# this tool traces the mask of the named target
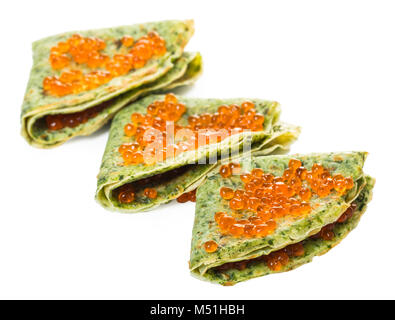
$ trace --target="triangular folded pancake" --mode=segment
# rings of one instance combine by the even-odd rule
[[[211,172],[198,189],[195,221],[193,230],[191,250],[190,268],[193,275],[201,279],[224,285],[230,285],[253,278],[273,273],[291,270],[312,260],[314,256],[323,254],[340,242],[358,223],[370,200],[374,183],[374,179],[364,174],[362,169],[367,154],[363,152],[314,154],[302,155],[277,155],[249,157],[239,159],[241,167],[240,173],[248,175],[234,175],[225,179],[219,172],[221,166]],[[245,208],[238,210],[229,203],[234,199],[223,192],[233,193],[227,189],[238,190],[250,190],[247,199],[258,194],[264,194],[258,199],[257,209]],[[268,181],[270,175],[278,180],[250,189],[242,179],[248,182],[249,172],[263,172],[257,168],[262,169],[265,175],[262,179]],[[310,210],[295,216],[288,204],[297,203],[296,209],[301,203]],[[305,169],[293,172],[289,168],[291,158],[298,160]],[[285,185],[285,192],[290,192],[287,197],[280,197],[274,184]],[[303,174],[302,185],[295,183],[294,177]],[[297,191],[293,196],[292,185],[304,191]],[[315,169],[319,171],[314,179],[310,175]],[[311,199],[301,199],[310,191],[305,190],[310,190]],[[231,225],[226,225],[223,215],[230,221]],[[325,171],[321,172],[316,168],[324,168]]]
[[[33,64],[22,108],[22,134],[29,143],[37,147],[50,148],[61,144],[74,136],[90,134],[102,127],[108,121],[124,106],[142,96],[184,85],[192,84],[202,72],[202,60],[199,53],[184,53],[183,51],[194,31],[193,21],[165,21],[113,28],[66,33],[39,40],[33,44]],[[162,52],[157,52],[152,49],[154,41],[160,42]],[[56,65],[58,55],[66,59],[65,65]],[[149,51],[139,52],[142,44]],[[105,61],[101,64],[94,62],[101,57]],[[100,44],[104,44],[105,48],[96,49]],[[74,72],[78,75],[70,75],[70,71]],[[53,53],[58,54],[54,59]],[[91,44],[87,49],[83,49]]]
[[[161,95],[153,95],[133,103],[119,112],[113,120],[107,145],[103,158],[98,180],[96,198],[100,204],[109,209],[127,212],[136,212],[151,209],[179,197],[183,194],[194,190],[200,183],[207,173],[214,169],[218,161],[248,153],[259,151],[265,154],[276,153],[282,153],[288,150],[288,146],[299,136],[299,128],[294,126],[279,122],[280,108],[278,103],[256,99],[201,99],[172,96],[187,108],[185,112],[175,124],[179,126],[187,126],[189,117],[214,115],[220,106],[228,105],[236,108],[248,100],[255,105],[255,110],[258,117],[264,117],[263,129],[256,131],[243,131],[229,136],[219,142],[206,144],[195,149],[181,152],[174,157],[148,165],[145,163],[125,165],[123,157],[119,150],[122,145],[135,142],[135,137],[129,137],[125,135],[124,127],[131,122],[132,114],[139,113],[146,115],[148,106],[165,100],[167,96]],[[119,202],[119,195],[126,186],[131,186],[134,193],[134,199],[128,203]],[[154,188],[157,194],[155,198],[150,198],[144,195],[145,188]],[[244,148],[250,141],[250,148]]]

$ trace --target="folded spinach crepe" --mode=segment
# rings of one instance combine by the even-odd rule
[[[124,106],[142,96],[155,92],[159,92],[179,86],[192,84],[202,72],[202,60],[199,53],[187,53],[183,51],[194,31],[193,21],[187,21],[165,21],[113,28],[66,33],[39,40],[33,44],[33,64],[22,108],[21,120],[23,137],[32,145],[45,148],[58,146],[74,136],[88,135],[99,129],[108,121]]]
[[[241,175],[233,175],[227,178],[222,177],[218,168],[210,173],[197,190],[197,202],[191,249],[190,267],[192,275],[200,279],[223,285],[233,285],[239,282],[273,273],[288,271],[312,261],[313,257],[324,254],[345,238],[348,233],[356,227],[372,196],[374,179],[364,174],[362,169],[367,154],[363,152],[314,154],[302,155],[281,155],[259,156],[240,159]],[[236,197],[244,192],[246,204],[241,210],[231,209],[238,205]],[[259,185],[259,181],[253,179],[248,182],[249,178],[259,176],[265,182]],[[257,206],[251,198],[260,196]],[[251,181],[258,185],[255,189],[250,185]],[[292,187],[298,188],[295,194]]]
[[[263,154],[277,154],[287,151],[289,145],[299,136],[299,127],[279,122],[280,108],[278,103],[256,99],[201,99],[181,97],[170,95],[151,95],[131,104],[119,112],[113,120],[107,145],[104,154],[98,178],[96,198],[101,205],[109,209],[125,212],[137,212],[151,209],[177,198],[183,194],[195,190],[207,173],[215,168],[217,162],[231,157],[235,158],[243,154],[259,151]],[[261,119],[261,129],[254,127],[255,131],[243,130],[236,130],[232,135],[226,136],[220,141],[216,140],[211,143],[205,143],[180,152],[176,152],[173,157],[162,159],[153,163],[126,164],[127,156],[121,152],[124,145],[131,148],[136,146],[136,136],[129,137],[125,133],[131,121],[137,114],[149,116],[146,112],[156,105],[160,105],[169,97],[178,102],[174,105],[184,108],[184,112],[175,123],[176,128],[192,128],[191,122],[210,119],[214,121],[215,116],[220,118],[223,114],[217,110],[235,110],[228,122],[245,121],[244,127],[248,126],[251,121],[245,119],[247,114],[255,119]],[[125,201],[119,198],[124,196],[124,192],[132,192],[133,196]],[[255,106],[245,113],[239,106]],[[199,125],[201,131],[205,133],[203,126]],[[197,134],[197,125],[192,133]],[[185,141],[181,141],[176,147],[180,146]],[[214,128],[210,123],[206,127]],[[241,114],[236,116],[241,109]],[[155,121],[161,120],[155,117]]]

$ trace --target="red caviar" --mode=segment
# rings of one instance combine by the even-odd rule
[[[112,58],[102,52],[106,47],[106,43],[102,39],[90,37],[83,37],[76,33],[65,42],[59,42],[56,47],[52,47],[49,59],[53,70],[61,70],[69,66],[80,65],[84,65],[91,69],[96,69],[90,72],[84,73],[78,69],[65,70],[60,76],[48,76],[43,81],[43,87],[44,91],[53,96],[62,96],[70,94],[75,94],[94,89],[108,82],[115,77],[127,74],[131,70],[144,67],[148,61],[154,56],[163,56],[166,52],[166,47],[165,40],[155,32],[150,32],[146,35],[141,37],[135,43],[133,38],[127,35],[121,39],[121,43],[126,47],[130,48],[129,52],[125,54],[116,53]]]
[[[217,251],[218,247],[218,244],[214,241],[211,240],[204,243],[204,248],[208,253],[212,253],[216,251]]]
[[[259,120],[260,125],[256,126],[257,122],[255,120],[247,121],[249,125],[235,127],[238,120],[247,116],[242,114],[241,107],[235,105],[229,106],[220,106],[217,113],[211,114],[207,113],[191,116],[187,119],[189,124],[185,126],[177,124],[186,111],[186,105],[178,101],[174,94],[167,94],[162,101],[155,101],[147,106],[147,112],[145,115],[136,112],[131,115],[131,122],[125,125],[124,132],[127,137],[133,137],[136,142],[140,145],[140,149],[144,154],[144,161],[139,163],[144,163],[150,165],[176,156],[183,152],[194,150],[203,145],[219,142],[233,134],[239,133],[246,129],[255,130],[263,130],[263,122]],[[240,172],[240,164],[236,163],[225,164],[221,169],[223,174],[228,176]],[[218,126],[216,121],[225,114],[227,109],[232,110],[232,118],[224,125]],[[125,165],[132,164],[129,160],[125,158],[125,153],[121,153],[124,159]],[[174,138],[172,133],[167,130],[169,125],[174,127]],[[248,109],[256,115],[255,109]],[[182,138],[177,138],[177,133],[181,134]]]
[[[349,207],[342,215],[337,221],[339,223],[343,223],[349,220],[352,216],[357,207],[355,203],[352,203]]]
[[[224,264],[215,268],[217,271],[222,272],[232,269],[244,270],[249,265],[253,263],[261,263],[263,260],[270,270],[277,272],[282,271],[283,269],[289,262],[291,257],[301,257],[305,255],[304,241],[293,244],[287,246],[287,247],[259,257],[236,262],[232,262]],[[320,239],[325,241],[329,241],[333,239],[335,235],[333,231],[337,223],[343,223],[350,219],[358,206],[353,202],[350,206],[336,222],[325,226],[316,234],[310,237],[312,239]],[[215,220],[218,222],[227,214],[223,212],[219,212],[215,214]]]
[[[274,252],[269,254],[270,255],[265,256],[265,261],[268,267],[273,271],[280,271],[283,267],[284,266],[288,264],[289,260],[289,256],[283,251],[278,251]]]
[[[227,178],[231,176],[231,175],[235,175],[239,173],[241,169],[240,164],[238,163],[233,163],[233,162],[221,166],[219,170],[219,172],[223,178]]]
[[[118,201],[123,204],[127,204],[133,202],[135,198],[135,193],[134,189],[130,186],[129,185],[125,185],[119,189],[118,196]]]
[[[73,128],[77,126],[85,123],[89,120],[97,116],[102,110],[108,106],[108,102],[106,102],[99,105],[80,112],[73,113],[69,114],[63,114],[49,115],[45,116],[45,121],[48,129],[52,131],[59,130],[64,128],[69,127]]]
[[[123,45],[127,47],[131,47],[134,43],[134,38],[130,36],[126,35],[121,39],[122,46]]]
[[[290,245],[285,248],[284,247],[284,252],[288,254],[288,256],[293,257],[298,257],[303,256],[305,252],[304,247],[302,243],[296,243],[291,245]]]
[[[234,190],[225,186],[220,189],[220,195],[227,203],[230,209],[235,211],[237,215],[243,213],[247,216],[240,219],[234,218],[232,214],[222,213],[214,216],[221,233],[238,237],[242,236],[249,237],[265,237],[273,233],[281,219],[288,218],[298,219],[309,214],[312,209],[309,202],[312,196],[326,197],[335,190],[340,195],[353,187],[353,179],[344,177],[338,174],[332,177],[328,170],[318,163],[314,164],[309,172],[302,166],[302,162],[297,159],[290,159],[288,167],[283,172],[282,176],[276,177],[270,174],[266,174],[261,168],[255,168],[249,173],[243,173],[240,178],[244,185],[243,189]],[[224,178],[228,178],[232,175],[228,164],[220,167],[219,173]],[[322,238],[330,240],[334,235],[329,225],[321,231]],[[344,217],[340,217],[340,222],[346,219],[350,214],[346,212]]]
[[[232,199],[234,197],[234,193],[233,189],[225,187],[222,187],[220,190],[220,194],[223,199],[228,200]]]
[[[223,178],[227,178],[231,176],[232,173],[228,165],[222,165],[220,168],[219,172],[220,174]]]
[[[127,183],[114,190],[112,193],[115,199],[122,204],[129,203],[136,200],[138,193],[138,197],[152,199],[156,199],[158,196],[158,190],[152,187],[147,187],[161,182],[168,181],[186,172],[195,165],[188,165],[178,168],[133,182]],[[139,145],[135,143],[131,143],[128,145],[128,149],[124,149],[121,145],[119,152],[129,152],[129,148],[136,150],[139,148]],[[187,200],[196,201],[196,191],[194,190],[187,193]],[[142,201],[146,204],[146,199]]]
[[[157,197],[157,190],[156,190],[153,188],[146,188],[144,191],[144,195],[149,198],[152,199],[158,198]]]
[[[196,202],[196,189],[189,192],[184,193],[180,196],[177,198],[177,202],[182,203],[189,202],[187,201]]]
[[[218,271],[223,272],[232,269],[243,270],[251,264],[256,263],[261,263],[263,260],[269,268],[273,271],[281,271],[283,267],[287,265],[292,257],[298,257],[304,255],[304,248],[303,243],[295,243],[297,244],[292,244],[280,250],[273,252],[268,255],[266,255],[251,259],[236,262],[232,262],[224,264],[215,268]]]

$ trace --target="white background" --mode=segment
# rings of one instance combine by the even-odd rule
[[[148,298],[187,299],[208,298],[225,299],[328,298],[395,298],[394,253],[394,172],[395,80],[395,6],[390,1],[157,1],[8,1],[2,4],[0,15],[1,45],[0,56],[1,120],[0,129],[1,144],[0,271],[0,298]],[[177,91],[189,96],[204,97],[253,97],[277,100],[283,105],[282,119],[302,126],[303,130],[298,142],[293,145],[292,152],[314,152],[360,150],[370,151],[364,170],[378,179],[373,199],[358,228],[335,249],[311,263],[291,272],[251,280],[232,287],[223,287],[197,280],[189,275],[188,267],[191,233],[194,216],[194,204],[169,204],[151,212],[131,215],[107,212],[94,201],[96,179],[108,132],[108,127],[88,138],[78,138],[53,150],[42,150],[31,147],[20,137],[20,109],[31,65],[31,42],[42,37],[66,31],[106,27],[158,20],[195,18],[196,33],[186,49],[202,51],[206,71],[193,88]]]

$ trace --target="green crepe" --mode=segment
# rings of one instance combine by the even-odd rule
[[[216,267],[229,263],[258,258],[281,249],[291,244],[303,242],[305,253],[298,257],[290,257],[289,263],[279,272],[288,271],[311,261],[315,256],[324,254],[342,240],[350,231],[356,227],[371,198],[374,184],[374,179],[364,174],[362,168],[367,154],[363,152],[340,153],[296,155],[259,156],[251,158],[242,158],[240,162],[243,172],[249,172],[254,168],[261,168],[266,173],[270,173],[276,176],[281,176],[290,159],[295,158],[301,160],[304,167],[310,170],[314,163],[320,163],[333,174],[341,174],[346,177],[352,177],[354,181],[354,187],[342,196],[337,196],[333,191],[329,197],[320,198],[316,195],[311,198],[312,210],[307,217],[291,222],[281,221],[274,233],[263,238],[238,238],[228,235],[222,235],[214,219],[215,212],[228,212],[232,211],[219,195],[219,189],[224,186],[234,189],[242,188],[242,183],[239,176],[235,176],[225,179],[220,176],[217,170],[212,172],[201,185],[198,189],[195,221],[193,230],[191,250],[190,267],[192,275],[200,279],[224,285],[230,285],[256,277],[274,273],[261,258],[248,263],[244,270],[233,268],[225,270]],[[347,210],[351,203],[356,204],[356,209],[350,219],[343,223],[335,223],[334,231],[335,237],[331,240],[314,239],[309,237],[320,231],[322,227],[337,221],[342,214]],[[209,240],[215,241],[218,245],[217,251],[208,254],[202,245]]]
[[[144,95],[169,89],[179,86],[192,84],[202,72],[202,60],[199,53],[183,53],[184,48],[194,32],[193,21],[166,21],[103,29],[77,32],[85,37],[97,37],[107,41],[107,48],[103,51],[111,57],[118,44],[109,39],[121,39],[125,34],[137,39],[151,31],[157,31],[161,37],[165,39],[167,51],[163,56],[151,58],[144,67],[131,71],[125,75],[114,78],[109,82],[95,89],[84,92],[57,97],[52,96],[44,93],[42,84],[45,77],[60,74],[61,72],[52,70],[49,60],[50,49],[58,43],[71,37],[76,32],[70,32],[46,38],[33,43],[33,64],[22,108],[21,120],[22,124],[22,135],[30,144],[37,147],[48,148],[60,145],[72,137],[82,135],[88,135],[99,129],[115,115],[122,107]],[[106,106],[98,115],[84,123],[72,128],[67,127],[53,132],[47,129],[44,118],[46,115],[67,114],[79,112],[93,107]]]
[[[254,102],[256,111],[265,115],[264,130],[250,133],[244,132],[240,134],[230,136],[221,142],[200,147],[196,150],[183,152],[174,158],[148,166],[143,164],[124,166],[122,157],[117,149],[121,144],[134,141],[124,135],[124,127],[130,120],[132,113],[137,112],[145,114],[147,106],[153,102],[164,99],[164,95],[152,95],[133,103],[118,113],[113,120],[108,141],[103,158],[98,178],[96,198],[101,205],[109,209],[125,212],[137,212],[151,209],[175,199],[184,193],[195,189],[206,175],[217,166],[217,160],[210,163],[202,161],[221,153],[223,160],[230,156],[237,157],[236,153],[241,149],[241,153],[248,153],[260,150],[262,154],[282,153],[288,150],[288,146],[298,137],[300,129],[297,127],[279,122],[280,108],[278,103],[256,99],[248,99]],[[201,99],[181,97],[177,97],[179,102],[184,103],[187,108],[186,112],[176,124],[188,125],[188,117],[192,115],[216,112],[220,105],[240,104],[247,99]],[[136,184],[136,199],[128,204],[121,204],[117,199],[115,189],[132,182]],[[143,189],[149,187],[155,188],[158,194],[156,199],[149,199],[143,195]],[[252,138],[251,150],[243,150],[244,142],[248,141]],[[148,183],[144,179],[154,177],[158,178]]]

